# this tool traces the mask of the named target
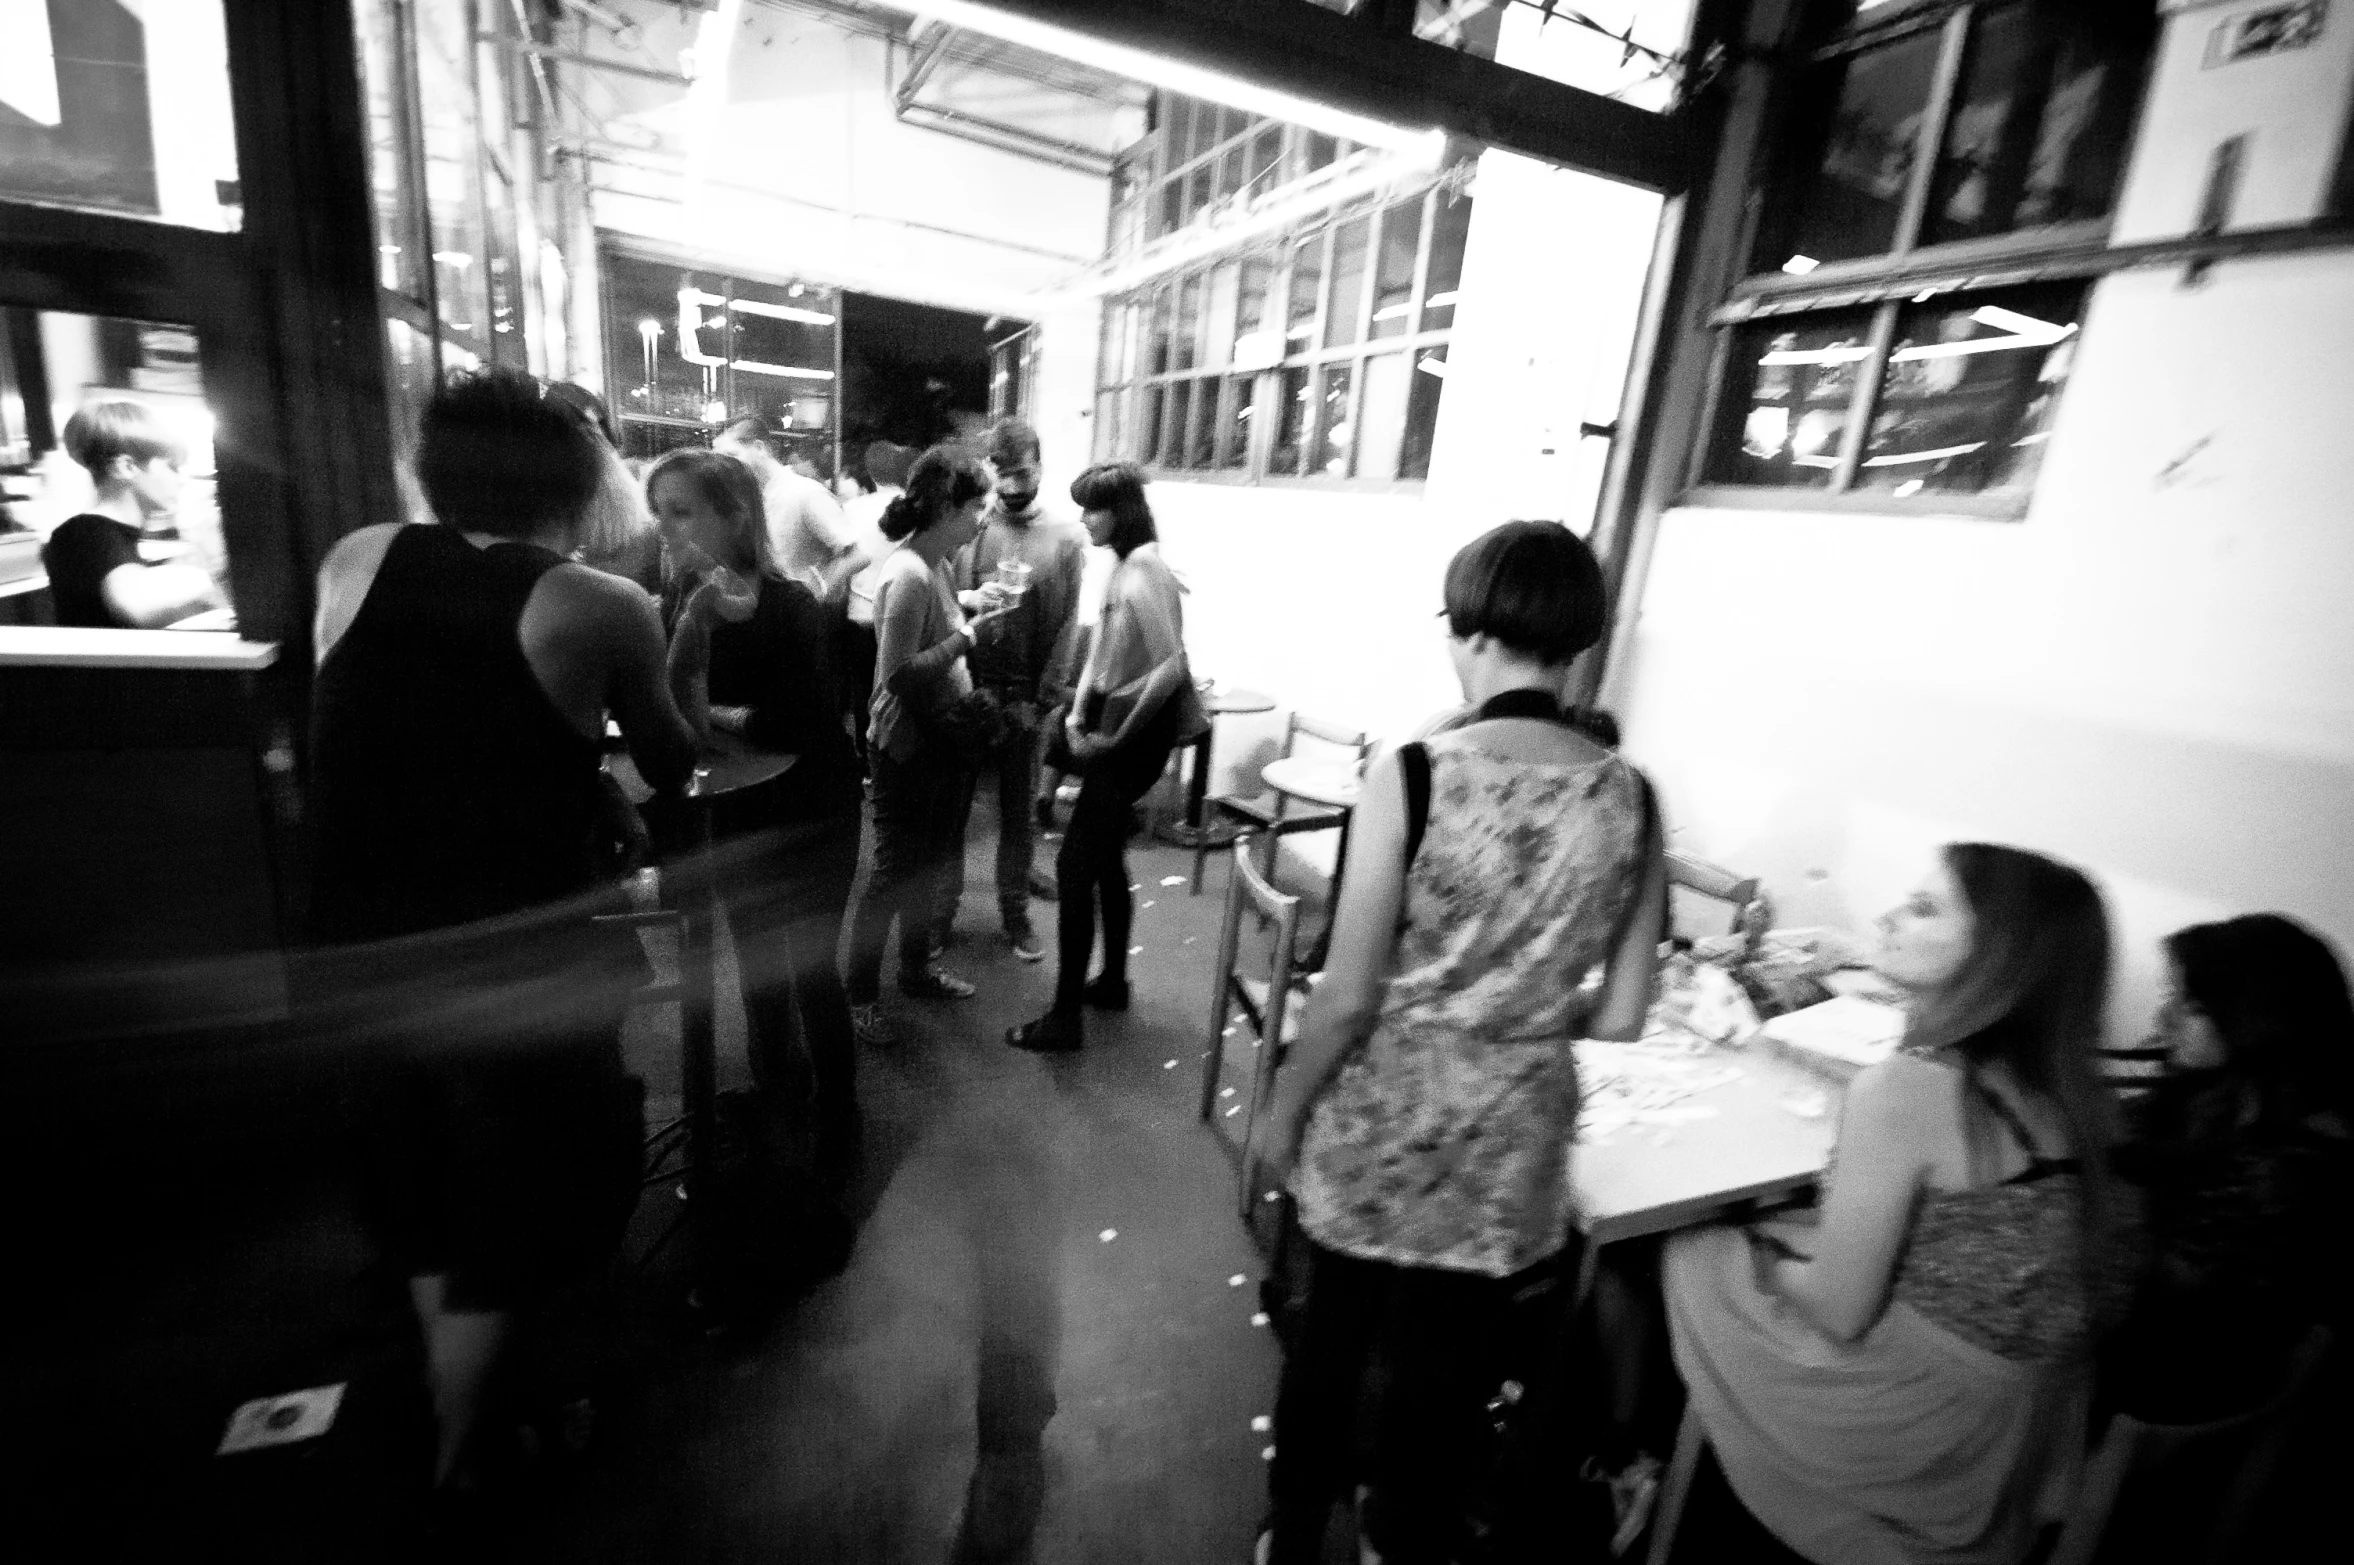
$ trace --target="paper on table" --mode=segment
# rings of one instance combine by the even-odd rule
[[[1896,1007],[1853,995],[1838,995],[1826,1002],[1768,1020],[1761,1032],[1797,1061],[1844,1077],[1883,1060],[1893,1053],[1905,1029],[1905,1013]]]

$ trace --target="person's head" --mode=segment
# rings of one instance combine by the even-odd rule
[[[713,438],[712,449],[733,456],[750,467],[756,477],[765,480],[779,465],[774,440],[762,418],[747,415],[731,420]]]
[[[774,574],[759,483],[745,463],[726,452],[689,447],[669,451],[655,463],[646,476],[647,501],[669,545],[688,562],[703,557],[743,575]]]
[[[513,538],[529,538],[559,527],[575,535],[604,475],[605,451],[571,406],[543,395],[539,382],[514,369],[495,368],[452,378],[426,405],[414,462],[417,479],[437,519],[460,530]]]
[[[69,417],[62,435],[66,454],[90,472],[101,502],[129,497],[147,518],[168,515],[176,506],[184,485],[185,446],[166,432],[151,408],[130,399],[109,399],[86,404]]]
[[[1034,428],[1019,418],[1001,419],[990,431],[986,454],[995,482],[996,499],[1008,512],[1025,512],[1036,500],[1040,482],[1041,445]]]
[[[1123,560],[1139,546],[1157,541],[1157,526],[1144,494],[1146,479],[1141,469],[1132,463],[1118,462],[1090,466],[1073,481],[1070,491],[1073,502],[1081,507],[1091,543],[1110,548]]]
[[[555,382],[548,385],[546,391],[548,398],[573,411],[606,445],[619,449],[618,430],[606,405],[596,394],[571,382]]]
[[[1459,676],[1467,682],[1473,659],[1502,659],[1557,678],[1575,657],[1599,640],[1606,625],[1607,603],[1601,568],[1586,544],[1566,527],[1551,521],[1508,521],[1464,546],[1449,563],[1444,582],[1444,610],[1450,634],[1450,651]]]
[[[951,552],[973,537],[982,505],[991,492],[991,480],[981,461],[960,447],[943,444],[927,449],[909,470],[904,492],[888,504],[879,523],[885,538],[898,541],[921,535]]]
[[[2354,1004],[2343,969],[2329,943],[2302,925],[2278,914],[2257,914],[2181,929],[2164,940],[2170,989],[2158,1015],[2158,1030],[2173,1070],[2219,1072],[2242,1084],[2249,1118],[2284,1128],[2318,1112],[2347,1110],[2346,1083],[2354,1062]]]
[[[868,445],[863,456],[868,477],[876,488],[905,489],[914,453],[909,447],[885,440],[878,440]]]

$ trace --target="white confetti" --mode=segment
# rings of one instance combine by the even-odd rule
[[[1159,883],[1162,887],[1178,886],[1186,883],[1186,877],[1181,875],[1163,877]]]
[[[1282,1190],[1269,1190],[1263,1194],[1262,1199],[1265,1203],[1275,1203],[1282,1199],[1283,1194]]]
[[[1276,1449],[1274,1445],[1267,1445],[1261,1452],[1262,1461],[1273,1462]]]
[[[1232,1037],[1236,1030],[1233,1026],[1229,1026],[1223,1029],[1221,1037]]]
[[[1174,1069],[1179,1062],[1175,1059],[1170,1059],[1164,1063],[1163,1069],[1166,1070]]]
[[[1272,1419],[1267,1415],[1258,1415],[1251,1420],[1251,1429],[1255,1432],[1266,1433],[1272,1430]]]
[[[1112,1228],[1106,1228],[1099,1233],[1099,1241],[1106,1243],[1114,1241],[1117,1237],[1117,1230]]]
[[[1244,1286],[1247,1280],[1246,1275],[1240,1273],[1231,1275],[1228,1281],[1230,1287],[1239,1287]]]
[[[1226,1117],[1232,1117],[1240,1112],[1240,1104],[1226,1109]]]
[[[1236,1088],[1229,1086],[1221,1090],[1220,1097],[1233,1097],[1236,1093]]]
[[[1139,955],[1143,953],[1144,948],[1141,944],[1130,946],[1128,955]]]
[[[1148,899],[1141,904],[1141,908],[1149,909],[1155,905],[1154,901]]]
[[[1254,1313],[1249,1323],[1255,1328],[1266,1328],[1271,1324],[1269,1316],[1265,1312]]]
[[[1190,945],[1195,943],[1196,937],[1188,936],[1182,938],[1181,944]]]

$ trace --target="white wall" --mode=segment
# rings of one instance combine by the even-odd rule
[[[2354,566],[2343,453],[2354,415],[2354,256],[2342,251],[2221,262],[2199,287],[2171,268],[2120,273],[2100,282],[2030,510],[2023,522],[1753,511],[1672,510],[1661,524],[1629,656],[1611,675],[1632,752],[1655,772],[1681,846],[1764,877],[1787,922],[1860,926],[1901,894],[1944,840],[1993,839],[2055,853],[2092,871],[2110,895],[2124,976],[2113,1026],[2127,1036],[2146,1025],[2156,983],[2155,941],[2180,924],[2268,908],[2299,916],[2354,950],[2354,621],[2345,606]],[[2179,170],[2144,161],[2134,178],[2178,180]],[[2343,134],[2342,109],[2308,128],[2308,135]],[[2170,105],[2162,93],[2148,111],[2162,135]]]

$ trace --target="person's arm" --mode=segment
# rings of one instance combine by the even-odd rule
[[[1952,1087],[1939,1067],[1898,1055],[1857,1075],[1847,1090],[1837,1145],[1837,1170],[1826,1193],[1807,1257],[1795,1255],[1772,1233],[1756,1242],[1760,1284],[1781,1296],[1800,1317],[1833,1342],[1851,1342],[1863,1335],[1883,1314],[1925,1174],[1924,1148],[1938,1140],[1941,1107],[1950,1118]]]
[[[922,639],[926,604],[902,581],[877,604],[878,674],[897,698],[914,706],[922,703],[914,694],[946,679],[950,668],[976,645],[982,628],[1001,620],[1011,607],[1004,605],[978,613],[943,639],[919,648],[914,645]],[[881,674],[895,652],[901,659],[886,677]]]
[[[651,598],[632,584],[606,577],[618,590],[606,595],[610,606],[598,615],[598,630],[607,655],[606,705],[620,728],[642,779],[660,794],[681,791],[692,775],[698,735],[676,706],[666,676],[667,657],[658,612]]]
[[[1189,670],[1182,639],[1176,583],[1164,571],[1138,574],[1119,606],[1126,614],[1131,633],[1139,639],[1150,662],[1136,700],[1131,705],[1119,729],[1097,737],[1097,748],[1111,749],[1127,742],[1150,722],[1183,685]]]
[[[1372,1032],[1394,960],[1405,887],[1405,804],[1402,766],[1392,758],[1369,772],[1353,822],[1323,976],[1306,1003],[1301,1029],[1278,1076],[1261,1161],[1261,1177],[1270,1188],[1287,1180],[1310,1109],[1335,1070]]]
[[[709,742],[711,731],[708,680],[712,615],[704,605],[707,583],[688,598],[672,630],[665,667],[667,685],[677,711],[700,742]]]
[[[111,614],[126,628],[161,628],[195,613],[222,606],[224,601],[216,582],[200,568],[175,562],[150,565],[142,563],[118,565],[102,578],[101,596]]]
[[[1654,814],[1647,823],[1637,896],[1616,950],[1607,959],[1603,984],[1586,1029],[1586,1037],[1601,1040],[1628,1041],[1640,1038],[1647,1023],[1658,963],[1659,936],[1664,924],[1667,889],[1661,841],[1664,835]]]
[[[342,538],[330,550],[317,575],[312,645],[315,662],[322,663],[356,618],[389,547],[407,523],[383,523],[360,528]]]
[[[1046,595],[1040,605],[1042,633],[1051,646],[1039,683],[1040,706],[1050,708],[1069,704],[1075,695],[1079,617],[1078,608],[1084,573],[1084,548],[1075,544],[1058,551],[1047,579],[1032,585],[1032,596]]]

